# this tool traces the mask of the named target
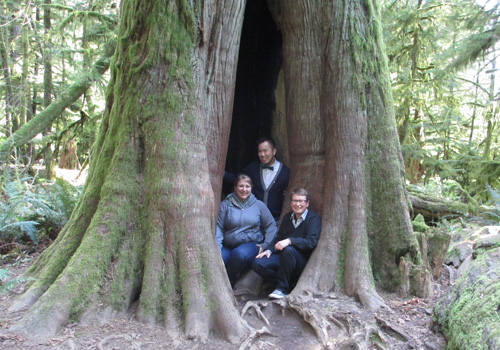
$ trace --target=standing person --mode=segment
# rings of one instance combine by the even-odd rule
[[[245,269],[249,268],[256,255],[265,250],[269,249],[276,235],[277,229],[275,220],[268,209],[263,202],[257,199],[252,193],[252,181],[249,176],[242,174],[236,177],[234,188],[234,192],[228,195],[225,200],[221,202],[217,224],[216,233],[216,240],[221,253],[231,285],[233,288],[239,276]]]
[[[290,171],[287,166],[277,160],[276,155],[277,150],[274,141],[270,138],[264,137],[257,141],[259,161],[252,162],[242,171],[252,179],[254,185],[253,192],[257,198],[266,204],[277,222],[280,217],[287,188],[289,183]],[[232,182],[234,178],[234,174],[225,172],[224,181]]]
[[[297,189],[292,192],[291,205],[292,211],[284,215],[276,239],[275,246],[258,254],[252,264],[253,270],[265,279],[276,281],[276,288],[268,297],[272,299],[280,299],[287,296],[289,292],[293,289],[306,265],[311,254],[318,242],[320,235],[322,225],[320,216],[308,208],[309,204],[309,199],[308,192],[304,189]]]

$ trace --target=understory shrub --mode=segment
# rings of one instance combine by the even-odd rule
[[[7,176],[2,185],[2,194],[0,198],[0,253],[8,251],[12,248],[14,242],[24,244],[30,242],[38,244],[41,237],[46,236],[53,240],[67,221],[82,190],[61,179],[55,181],[39,180],[32,177],[25,177],[21,179],[12,179]]]

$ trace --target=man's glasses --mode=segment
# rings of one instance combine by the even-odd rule
[[[301,204],[307,202],[307,200],[301,199],[297,200],[291,200],[292,203]]]

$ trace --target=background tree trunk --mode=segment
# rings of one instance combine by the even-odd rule
[[[10,34],[9,36],[9,31],[10,25],[2,23],[2,25],[0,28],[0,53],[1,65],[3,73],[3,77],[5,81],[5,127],[5,136],[10,136],[12,125],[13,92],[12,90],[11,71],[8,45]],[[3,13],[4,9],[2,5],[1,11],[2,10],[1,14],[3,18],[7,18],[7,15]]]
[[[43,84],[44,88],[43,107],[46,108],[51,105],[52,99],[52,86],[53,88],[52,79],[52,46],[50,37],[51,33],[51,0],[44,0],[44,11],[43,20],[45,33],[44,40],[43,57],[44,75]],[[48,143],[45,148],[43,155],[45,168],[45,177],[50,180],[55,174],[55,170],[53,167],[53,153],[50,142]],[[46,135],[50,135],[52,126],[50,124],[43,134]]]

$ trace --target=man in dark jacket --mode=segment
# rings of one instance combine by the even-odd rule
[[[284,215],[275,240],[275,245],[269,249],[264,251],[258,255],[252,264],[253,270],[265,279],[277,281],[276,288],[268,297],[272,299],[279,299],[287,296],[290,291],[292,290],[305,267],[310,256],[317,244],[320,236],[321,228],[321,219],[319,215],[308,209],[309,203],[308,192],[304,189],[297,189],[292,192],[292,196],[291,203],[292,211]]]
[[[277,222],[280,218],[286,191],[289,183],[290,171],[285,165],[277,160],[275,156],[277,151],[273,140],[269,138],[262,138],[257,141],[259,161],[253,162],[243,169],[242,173],[248,175],[251,179],[254,185],[252,191],[257,198],[266,204]],[[225,172],[224,177],[224,182],[233,184],[236,174]]]

